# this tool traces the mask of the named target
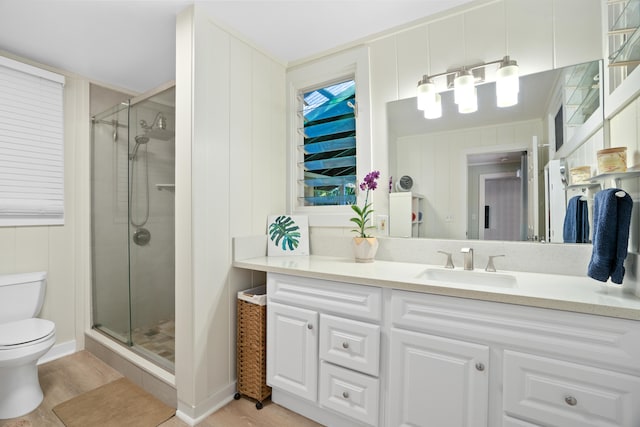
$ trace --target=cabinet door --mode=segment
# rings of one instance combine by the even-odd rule
[[[317,398],[318,342],[318,312],[271,302],[267,305],[267,383],[271,386],[289,392],[298,396],[315,402]]]
[[[402,427],[433,426],[462,427],[478,427],[487,426],[488,397],[488,372],[489,350],[487,346],[393,328],[391,332],[390,371],[390,391],[389,395],[390,417],[389,425]]]

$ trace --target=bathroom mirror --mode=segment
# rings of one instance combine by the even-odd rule
[[[600,72],[599,61],[520,77],[519,103],[513,107],[503,108],[496,107],[495,83],[477,84],[478,110],[470,114],[459,114],[451,90],[442,92],[442,118],[426,120],[413,98],[387,103],[390,174],[396,179],[408,174],[415,182],[411,191],[425,197],[421,202],[423,221],[413,229],[412,236],[429,238],[536,241],[545,239],[545,216],[549,215],[545,203],[545,190],[544,168],[549,160],[550,143],[554,153],[560,134],[566,142],[580,134],[580,127],[589,115],[589,126],[602,127],[603,119],[599,89],[596,89],[596,104],[582,103],[581,107],[572,107],[568,99],[569,81],[576,70],[581,72],[594,67],[599,78]],[[590,77],[586,82],[586,88],[599,88],[599,81]],[[556,133],[557,121],[560,112],[565,126]]]

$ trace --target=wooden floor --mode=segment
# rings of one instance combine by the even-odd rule
[[[62,423],[52,411],[53,407],[71,398],[122,377],[122,375],[85,350],[74,354],[39,366],[39,372],[40,382],[44,392],[44,400],[38,408],[29,414],[19,418],[8,420],[0,420],[0,427],[47,427],[51,426],[64,427]],[[264,403],[264,408],[258,411],[255,407],[255,403],[243,398],[237,401],[233,401],[203,421],[199,426],[208,427],[316,427],[321,425],[268,401]],[[161,427],[182,427],[188,425],[174,417],[161,425]]]

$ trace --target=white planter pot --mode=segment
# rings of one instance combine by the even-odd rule
[[[355,258],[356,262],[363,263],[368,263],[373,262],[379,245],[377,238],[373,237],[366,238],[358,237],[354,237],[352,241],[352,245]]]

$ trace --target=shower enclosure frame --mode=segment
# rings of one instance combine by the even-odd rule
[[[137,345],[133,338],[135,312],[134,301],[133,252],[137,248],[133,248],[132,235],[135,227],[132,223],[132,205],[131,194],[134,187],[133,165],[137,160],[135,155],[144,156],[145,161],[149,161],[146,144],[143,151],[142,143],[135,147],[139,154],[131,155],[134,140],[136,136],[141,137],[141,132],[153,130],[158,121],[159,114],[149,120],[133,120],[134,109],[173,88],[174,88],[171,121],[175,121],[175,82],[169,82],[139,96],[131,98],[126,102],[114,106],[102,113],[96,115],[91,128],[92,138],[91,151],[91,263],[91,309],[90,318],[91,332],[96,331],[98,336],[107,337],[110,342],[129,351],[159,367],[167,373],[172,375],[175,365],[161,356],[156,355]],[[111,125],[113,129],[113,151],[117,150],[115,143],[121,135],[121,128],[126,129],[126,156],[128,160],[127,165],[127,193],[126,236],[126,298],[127,302],[126,315],[126,332],[122,334],[112,331],[106,326],[101,325],[97,300],[99,293],[97,289],[97,256],[96,229],[100,226],[95,224],[96,199],[101,196],[96,194],[96,170],[95,165],[97,161],[102,162],[107,159],[96,159],[96,122],[100,122],[107,126]],[[174,243],[175,211],[174,198],[170,196],[171,211],[169,220],[171,227],[166,234],[171,236],[171,247],[166,251],[171,253],[172,266],[171,273],[171,299],[168,304],[175,316],[175,285],[174,281],[175,269],[175,241]],[[153,190],[151,182],[145,183],[147,194],[147,205],[149,202],[149,192],[153,191],[168,190],[163,192],[165,197],[174,192],[173,179],[156,184]],[[124,113],[127,117],[126,124],[116,121],[103,120],[114,115],[118,118]],[[171,173],[175,175],[175,148],[173,152]],[[155,295],[151,295],[149,305],[153,305]],[[155,142],[160,145],[167,142]],[[120,313],[124,313],[125,309],[120,309]],[[175,140],[175,133],[170,139]],[[151,211],[147,210],[148,215],[152,215]],[[170,141],[171,147],[175,144]],[[146,169],[147,175],[150,169]]]

